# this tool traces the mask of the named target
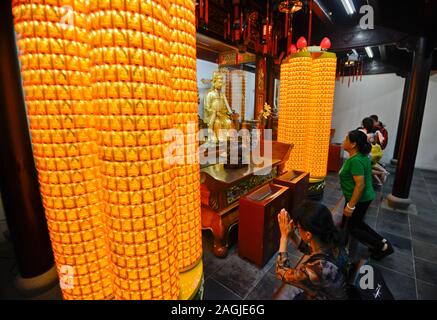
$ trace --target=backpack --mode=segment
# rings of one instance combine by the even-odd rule
[[[386,148],[388,141],[388,131],[381,125],[379,129],[378,129],[383,136],[384,138],[383,144],[382,142],[381,146],[382,150],[384,150]]]

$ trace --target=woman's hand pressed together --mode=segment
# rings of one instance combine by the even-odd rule
[[[287,211],[284,209],[282,209],[278,215],[278,221],[281,234],[281,238],[285,238],[289,236],[289,235],[294,229],[293,221],[291,220],[290,219],[290,218]]]

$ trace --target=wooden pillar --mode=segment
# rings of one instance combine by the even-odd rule
[[[403,97],[401,106],[401,110],[398,124],[396,140],[394,149],[393,158],[391,162],[395,165],[399,156],[399,152],[400,144],[402,137],[402,129],[404,126],[405,115],[406,105],[408,98],[409,88],[411,76],[411,72],[408,72],[406,76],[404,86]]]
[[[1,50],[0,59],[0,187],[8,226],[15,251],[18,267],[21,277],[25,279],[37,277],[51,270],[54,264],[52,251],[42,204],[32,151],[22,88],[11,6],[11,0],[0,1],[0,46]]]
[[[262,55],[258,55],[256,61],[256,68],[255,91],[255,109],[254,118],[257,119],[259,114],[262,110],[265,102],[266,102],[266,68],[267,58]]]
[[[275,64],[273,58],[269,57],[268,56],[266,63],[266,102],[271,106],[272,110],[274,106],[274,93],[275,77]],[[271,116],[268,122],[267,127],[273,129],[272,125],[273,123],[273,119]]]
[[[411,74],[410,84],[408,87],[408,95],[405,107],[405,118],[402,130],[402,137],[399,148],[399,154],[395,178],[393,186],[392,192],[388,197],[388,205],[394,208],[407,209],[411,203],[409,196],[411,183],[413,176],[420,136],[430,74],[432,66],[432,55],[433,51],[431,42],[426,37],[420,37],[415,48]]]

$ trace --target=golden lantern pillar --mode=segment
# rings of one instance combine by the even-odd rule
[[[176,200],[175,171],[165,154],[170,142],[165,141],[165,132],[173,127],[173,113],[174,109],[170,67],[170,3],[161,1],[91,1],[92,48],[91,52],[92,68],[92,86],[94,109],[99,111],[97,128],[104,208],[112,266],[115,298],[120,299],[178,299],[180,290],[180,282],[177,243],[177,217],[174,206]]]
[[[200,201],[200,171],[198,157],[198,146],[196,137],[198,125],[198,107],[196,73],[196,48],[195,3],[190,0],[170,0],[171,53],[170,57],[174,103],[174,128],[180,131],[183,151],[183,157],[179,158],[175,166],[177,223],[178,237],[178,259],[181,283],[180,299],[193,299],[200,288],[203,280],[202,247]]]
[[[308,52],[303,52],[289,57],[282,63],[280,77],[281,81],[280,90],[280,102],[278,125],[278,141],[293,144],[293,149],[286,165],[286,170],[297,170],[307,172],[309,171],[309,164],[307,159],[308,135],[308,126],[310,115],[308,111],[310,103],[309,100],[309,91],[311,84],[311,69],[312,61],[311,56]]]
[[[18,41],[22,71],[23,81],[34,154],[48,226],[64,299],[107,299],[112,297],[112,285],[103,223],[102,219],[98,175],[97,148],[90,100],[91,94],[89,83],[89,56],[87,16],[88,12],[87,1],[79,0],[69,3],[75,24],[62,23],[63,11],[60,1],[47,1],[43,4],[17,0],[12,3],[16,32],[20,35]]]
[[[309,196],[316,196],[323,192],[325,185],[325,180],[327,173],[327,166],[329,151],[330,134],[333,108],[335,84],[336,64],[336,57],[334,53],[326,52],[313,54],[316,56],[313,60],[311,74],[310,103],[310,122],[308,131],[311,138],[308,144],[308,156],[310,177]]]
[[[336,55],[328,52],[310,52],[305,50],[291,55],[285,59],[281,66],[280,102],[278,125],[278,141],[293,144],[294,148],[286,165],[287,170],[298,170],[310,173],[309,196],[318,196],[324,191],[328,157],[330,130],[334,95],[336,64]]]

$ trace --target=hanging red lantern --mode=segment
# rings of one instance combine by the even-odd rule
[[[331,42],[329,38],[325,37],[326,38],[323,38],[320,44],[321,49],[324,50],[328,50],[331,46]]]
[[[299,38],[297,42],[297,48],[300,49],[307,47],[307,42],[305,38],[305,36],[304,38],[303,36]]]

